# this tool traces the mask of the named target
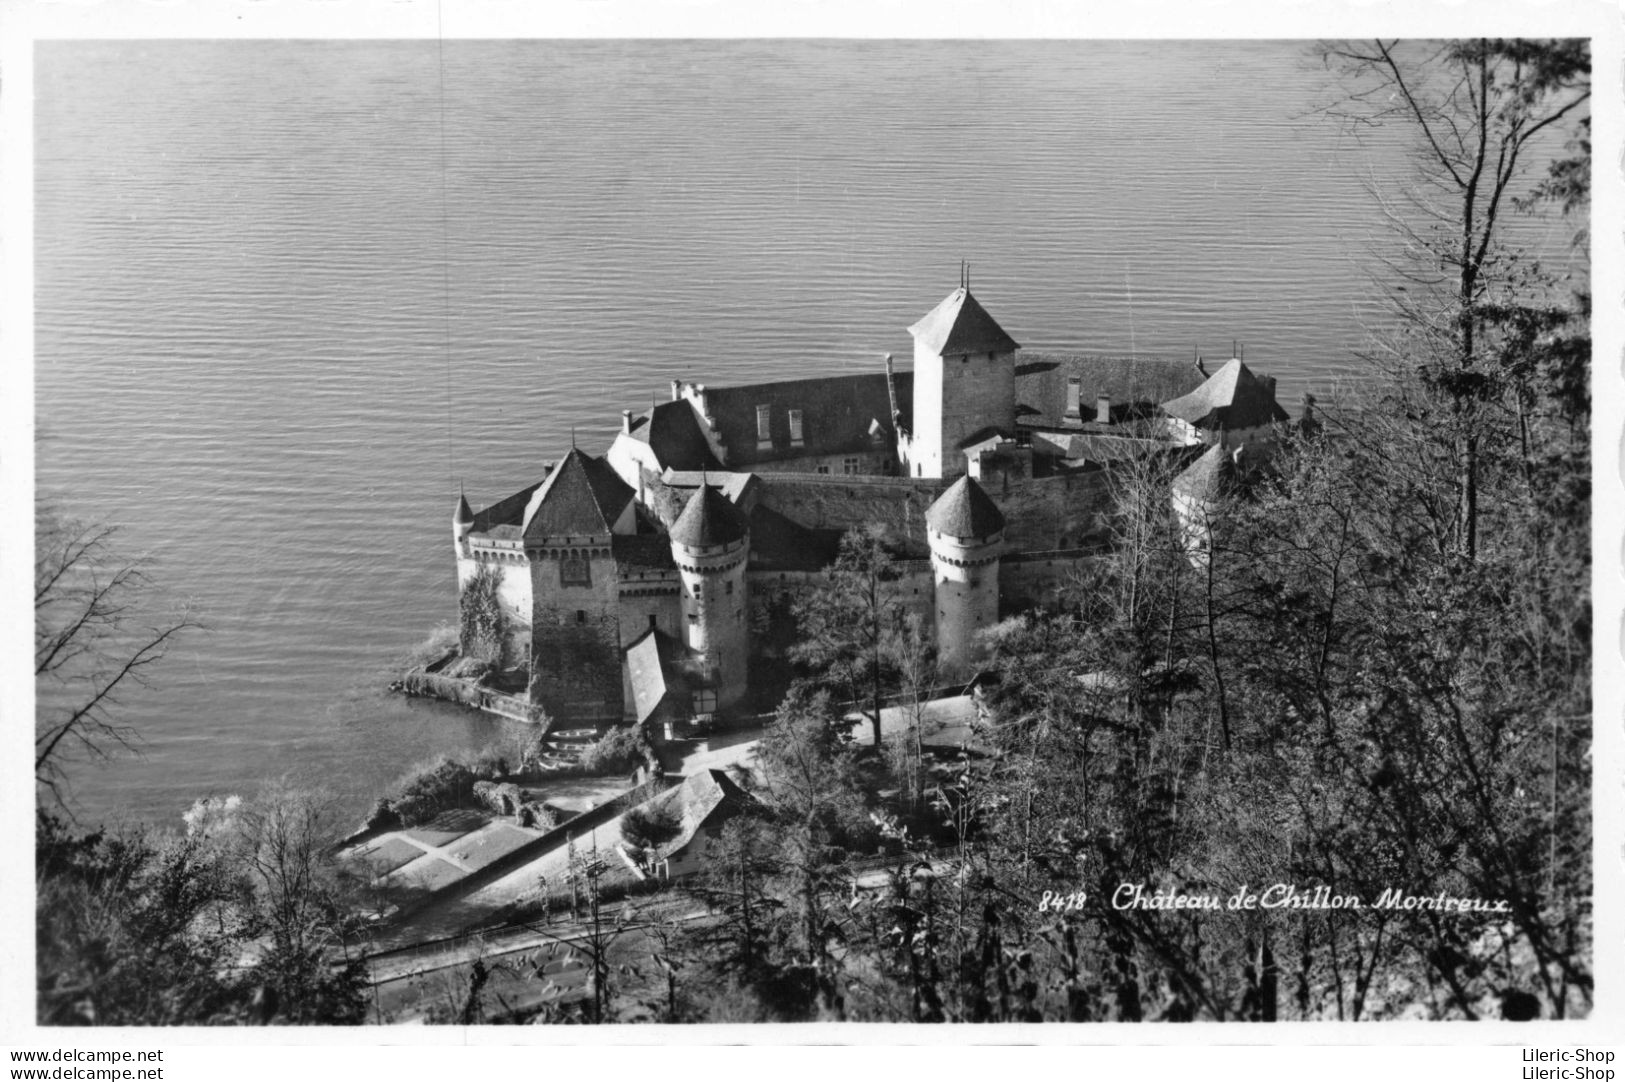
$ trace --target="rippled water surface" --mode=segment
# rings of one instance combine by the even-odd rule
[[[976,294],[1024,346],[1216,355],[1243,341],[1249,365],[1280,377],[1283,404],[1357,366],[1354,353],[1374,315],[1362,266],[1378,220],[1365,188],[1402,164],[1394,146],[1359,147],[1310,111],[1327,97],[1324,75],[1299,43],[505,42],[354,42],[41,43],[36,56],[37,482],[72,514],[120,525],[126,550],[150,554],[167,599],[189,602],[206,623],[167,658],[154,689],[130,695],[124,713],[145,734],[145,759],[81,775],[79,799],[89,814],[173,818],[198,794],[248,791],[274,775],[339,791],[352,811],[415,759],[498,736],[494,723],[382,693],[388,665],[455,612],[449,521],[460,482],[478,505],[527,485],[576,438],[591,451],[605,448],[622,408],[643,406],[675,376],[725,383],[874,369],[882,352],[912,355],[906,328],[957,284],[959,260],[970,259]]]

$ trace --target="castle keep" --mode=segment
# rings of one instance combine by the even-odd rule
[[[1266,445],[1287,416],[1275,400],[1275,383],[1232,358],[1211,372],[1201,363],[1026,351],[962,285],[912,326],[913,369],[899,372],[888,354],[881,372],[720,388],[673,380],[669,398],[641,415],[623,410],[621,430],[601,457],[574,448],[536,484],[476,512],[461,499],[453,520],[460,588],[484,565],[500,572],[500,598],[528,664],[528,698],[557,718],[654,722],[772,707],[751,701],[752,675],[797,592],[817,588],[844,531],[877,527],[900,559],[902,595],[935,631],[940,657],[949,673],[966,673],[975,660],[975,632],[1010,612],[1047,601],[1074,565],[1102,552],[1114,462],[1167,454],[1189,463],[1171,495],[1183,516],[1197,509],[1223,463],[1244,448]]]

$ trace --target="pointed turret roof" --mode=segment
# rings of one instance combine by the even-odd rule
[[[671,527],[670,536],[673,542],[692,548],[706,548],[730,544],[744,538],[748,532],[748,520],[736,506],[717,490],[707,483],[703,483]]]
[[[609,534],[635,493],[605,461],[572,448],[533,496],[524,518],[524,536],[528,538],[548,536]]]
[[[952,292],[928,314],[909,329],[910,333],[931,352],[940,356],[992,352],[1011,352],[1020,347],[996,322],[964,286]]]
[[[1259,378],[1241,360],[1232,358],[1196,389],[1182,397],[1163,403],[1161,408],[1169,414],[1199,427],[1236,429],[1249,428],[1288,420],[1288,414],[1276,403],[1273,379]]]
[[[474,514],[464,494],[460,494],[454,521],[458,525],[474,523]]]
[[[1004,529],[1006,520],[999,508],[974,479],[967,475],[958,480],[933,503],[926,513],[926,521],[929,528],[940,534],[960,538],[989,536]]]

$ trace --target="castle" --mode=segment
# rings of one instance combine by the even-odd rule
[[[1104,551],[1113,464],[1159,454],[1189,462],[1170,495],[1184,514],[1197,507],[1238,449],[1267,444],[1287,415],[1275,401],[1275,383],[1232,358],[1210,373],[1204,363],[1026,351],[1005,331],[963,284],[912,326],[913,370],[898,372],[888,354],[881,372],[719,388],[673,380],[669,398],[639,416],[627,409],[608,453],[596,457],[574,447],[535,484],[476,512],[460,498],[453,523],[460,590],[483,565],[500,573],[499,596],[527,667],[528,700],[557,718],[677,725],[694,716],[767,711],[762,674],[781,656],[793,598],[819,586],[845,531],[876,527],[897,556],[903,600],[933,629],[944,670],[964,674],[975,661],[975,633],[1007,613],[1047,602],[1074,566]]]

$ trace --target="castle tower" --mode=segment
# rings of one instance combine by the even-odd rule
[[[1020,347],[969,293],[968,283],[953,292],[909,330],[914,339],[913,414],[908,456],[911,477],[955,477],[967,472],[961,445],[972,435],[994,427],[1007,436],[1013,434],[1015,424],[1014,353]]]
[[[939,497],[927,511],[926,521],[935,589],[936,633],[940,662],[949,673],[964,669],[974,658],[974,638],[976,631],[997,621],[999,602],[999,562],[1005,523],[1004,514],[974,479],[964,475]]]
[[[530,700],[556,717],[579,719],[619,719],[624,711],[619,614],[619,566],[615,555],[617,539],[631,533],[635,526],[634,493],[605,461],[573,448],[529,498],[522,520],[523,563],[516,569],[528,573],[531,613]]]
[[[670,528],[671,551],[682,581],[680,607],[685,645],[703,656],[713,676],[711,691],[715,693],[717,709],[729,709],[743,698],[748,682],[748,637],[745,569],[749,550],[749,525],[743,513],[720,492],[704,482]]]
[[[454,514],[454,542],[458,557],[466,556],[464,543],[474,523],[474,515],[465,495],[460,494],[458,505]]]

